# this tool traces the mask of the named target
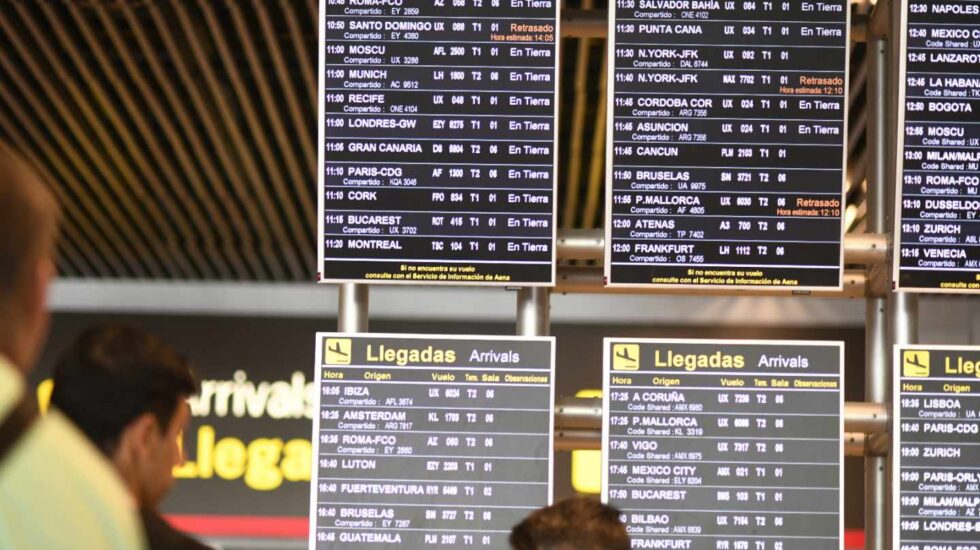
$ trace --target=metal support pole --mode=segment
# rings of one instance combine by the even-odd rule
[[[348,333],[362,333],[368,331],[369,293],[369,286],[362,284],[344,283],[339,286],[338,331]]]
[[[867,180],[867,232],[872,233],[886,233],[886,197],[888,150],[888,139],[886,134],[887,116],[887,71],[886,42],[878,37],[869,37],[867,52],[868,71],[867,90],[867,111],[868,115],[867,136],[868,149]],[[886,318],[886,298],[871,293],[866,303],[865,348],[865,401],[882,404],[887,401],[889,389],[889,371],[888,334]],[[886,456],[865,456],[865,479],[864,518],[867,550],[886,550],[888,534],[888,473]],[[868,265],[867,280],[881,279],[886,293],[890,279],[886,265]],[[875,438],[888,438],[886,433],[867,437],[866,446]]]
[[[899,103],[899,86],[901,86],[900,63],[905,54],[902,47],[905,41],[901,21],[907,5],[907,0],[889,0],[887,18],[889,37],[885,54],[887,62],[887,80],[885,86],[887,105],[887,124],[885,128],[887,138],[885,179],[886,187],[885,231],[892,234],[888,265],[897,260],[894,256],[896,252],[895,240],[901,236],[894,234],[898,190],[903,181],[900,169],[900,150],[906,131],[898,126],[898,112],[905,107]],[[892,374],[898,366],[893,364],[892,346],[914,343],[918,340],[918,295],[906,293],[897,293],[893,291],[888,294],[886,302],[886,325],[888,344],[887,354],[889,367],[886,373],[887,390],[884,401],[891,411],[893,406],[891,387]],[[893,499],[897,497],[890,490],[890,484],[886,484],[885,498],[881,503],[887,511],[885,518],[885,543],[882,548],[893,549],[892,530],[893,522],[898,520],[891,513]],[[886,479],[890,478],[894,467],[894,456],[888,456],[885,460]],[[894,433],[896,422],[890,422],[890,433]]]
[[[563,397],[556,400],[555,413],[555,450],[599,450],[601,445],[602,423],[602,399],[594,398]],[[847,402],[844,409],[845,425],[844,441],[845,455],[853,457],[870,456],[883,456],[887,449],[872,444],[876,437],[886,436],[889,422],[887,409],[881,403]]]
[[[889,312],[891,317],[890,330],[890,337],[894,345],[908,345],[918,343],[918,312],[919,308],[918,295],[910,293],[901,292],[892,294],[889,306]]]
[[[605,244],[605,233],[603,229],[560,229],[557,233],[557,253],[559,261],[578,260],[594,262],[600,266],[604,260]],[[855,233],[847,234],[844,239],[844,258],[845,264],[869,265],[885,264],[887,260],[888,235],[868,232],[859,234]]]
[[[527,287],[518,289],[517,300],[517,336],[546,336],[550,334],[550,289],[546,287]]]

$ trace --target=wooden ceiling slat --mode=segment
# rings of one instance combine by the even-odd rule
[[[316,125],[316,108],[305,112],[301,107],[302,101],[289,71],[282,48],[269,13],[268,0],[255,0],[254,5],[258,13],[265,43],[269,49],[278,81],[283,88],[287,106],[290,113],[295,131],[299,133],[298,139],[302,149],[302,158],[306,159],[305,167],[307,172],[308,181],[317,183],[316,166],[317,158],[315,142]],[[300,57],[295,60],[298,66],[306,66],[305,58]],[[313,224],[311,234],[315,234],[317,224],[315,217],[311,217]]]
[[[213,102],[205,99],[198,88],[199,80],[192,72],[187,61],[184,57],[174,38],[176,30],[169,27],[156,4],[148,6],[148,11],[174,65],[177,70],[184,88],[189,92],[208,133],[210,141],[218,152],[218,157],[241,202],[248,212],[250,226],[259,235],[259,248],[262,252],[266,267],[274,280],[286,279],[286,272],[277,250],[277,240],[270,232],[262,216],[255,193],[248,188],[246,181],[251,178],[245,166],[232,149],[236,146],[231,142],[235,139],[229,135],[233,130],[225,130],[222,123],[230,117],[230,113],[218,113],[223,122],[216,121],[211,104],[217,105],[219,111],[224,107],[223,98],[214,92],[220,91],[220,86],[212,80],[203,85],[213,97]],[[125,11],[131,27],[138,36],[145,35],[145,31],[133,12],[126,6]],[[209,73],[206,68],[201,71],[207,82]],[[152,63],[157,63],[151,53],[148,57]],[[193,28],[185,30],[193,37]]]
[[[307,42],[293,0],[281,0],[280,4],[286,17],[286,21],[293,46],[297,53],[305,90],[309,94],[308,103],[312,113],[318,113],[318,102],[317,79],[315,75],[317,71],[316,62],[318,52],[311,52],[307,47]],[[313,24],[314,36],[318,35],[318,24]],[[311,21],[318,22],[318,13]],[[313,122],[317,120],[315,114]],[[317,162],[314,156],[313,163]]]
[[[282,272],[272,250],[272,241],[250,196],[241,185],[243,177],[239,171],[240,164],[232,160],[226,145],[226,140],[205,101],[170,31],[162,20],[154,19],[155,25],[163,42],[167,57],[178,73],[180,83],[191,99],[190,104],[185,103],[177,92],[170,76],[164,69],[160,59],[161,53],[156,52],[140,22],[128,5],[123,4],[122,13],[158,85],[162,88],[179,123],[190,140],[192,148],[205,171],[212,186],[216,188],[228,213],[238,232],[240,245],[253,271],[259,279],[280,278]],[[233,188],[230,192],[226,189],[223,178],[217,170],[205,144],[212,144],[221,169]],[[200,135],[197,125],[191,121],[192,116],[201,121],[206,135]],[[255,248],[261,250],[267,258],[268,265],[255,255]],[[102,17],[108,17],[101,6],[98,11]],[[245,211],[244,216],[236,206],[239,202]],[[115,26],[107,21],[107,28],[116,31]],[[253,230],[258,237],[258,244],[252,237]],[[151,9],[151,17],[157,14]]]
[[[606,186],[604,161],[605,155],[606,121],[607,86],[606,79],[602,78],[599,84],[599,94],[591,149],[592,153],[587,189],[587,194],[582,219],[582,228],[595,228],[604,218],[601,205],[601,198]],[[606,75],[608,55],[604,53],[601,58],[602,60],[600,74]],[[605,47],[608,48],[608,40]]]
[[[54,135],[60,154],[67,156],[79,172],[87,186],[76,189],[76,196],[93,212],[99,209],[93,202],[105,208],[113,223],[109,225],[113,238],[118,239],[120,250],[136,277],[162,277],[162,270],[152,253],[146,254],[139,250],[142,245],[132,226],[120,210],[115,200],[108,194],[96,173],[106,173],[105,163],[93,149],[91,143],[85,140],[81,144],[84,154],[80,153],[64,136],[72,134],[73,126],[77,127],[75,120],[64,118],[64,108],[56,97],[55,110],[59,111],[58,116],[52,116],[40,102],[35,89],[25,83],[22,76],[16,72],[5,52],[0,51],[0,64],[11,78],[7,79],[0,79],[0,92],[7,101],[13,101],[12,95],[5,88],[5,82],[13,82],[22,96],[31,104],[31,108],[24,111],[28,113],[32,110],[35,115],[40,118],[44,127]],[[63,132],[58,122],[59,118],[69,125],[69,132]],[[67,183],[80,183],[72,180]]]
[[[588,93],[587,84],[589,80],[589,66],[592,42],[589,38],[579,38],[577,47],[575,71],[572,90],[573,101],[568,162],[568,169],[565,182],[564,199],[561,222],[565,228],[574,228],[579,207],[579,198],[582,181],[584,159],[583,154]],[[592,7],[592,0],[583,0],[583,8],[587,9]]]
[[[151,126],[142,107],[138,105],[128,80],[122,77],[104,50],[85,17],[80,14],[76,5],[69,1],[65,7],[71,15],[73,24],[81,33],[89,48],[98,61],[99,66],[125,107],[124,113],[135,125],[140,136],[146,144],[153,162],[144,167],[144,171],[150,171],[150,178],[170,218],[175,221],[198,270],[205,278],[231,278],[231,269],[218,248],[211,226],[212,221],[217,222],[220,218],[203,215],[199,202],[212,203],[201,188],[190,190],[186,183],[190,178],[181,174],[161,143],[156,131]],[[55,26],[56,32],[65,41],[62,23],[45,3],[45,11]],[[74,43],[63,44],[78,64],[82,62]],[[162,174],[174,196],[164,190],[156,173]],[[96,81],[93,85],[102,94],[108,94]],[[136,156],[146,163],[146,159],[141,151]],[[144,94],[140,94],[144,100],[148,99]],[[198,243],[199,239],[203,244],[203,249]]]
[[[0,85],[0,99],[10,107],[30,135],[30,139],[24,136],[16,124],[0,108],[0,122],[6,135],[31,162],[42,171],[42,177],[49,182],[67,220],[78,220],[76,226],[68,226],[62,235],[73,234],[82,240],[88,240],[88,246],[84,247],[88,261],[95,271],[88,276],[116,276],[127,273],[125,263],[120,256],[99,233],[93,223],[108,224],[97,210],[94,215],[96,222],[92,220],[93,214],[87,211],[88,201],[76,201],[67,195],[61,184],[74,182],[76,177],[62,160],[63,156],[56,153],[51,144],[43,137],[27,115],[28,109],[19,108],[4,88]],[[48,166],[52,166],[59,177],[54,177]],[[115,264],[120,270],[110,269],[108,264]],[[44,157],[43,162],[39,155]]]
[[[21,58],[38,81],[50,100],[88,154],[98,165],[98,172],[103,175],[113,188],[121,207],[129,214],[127,223],[139,231],[141,245],[157,254],[146,260],[153,276],[163,278],[177,270],[176,263],[163,243],[150,238],[159,228],[151,227],[140,213],[137,203],[148,204],[127,161],[112,141],[71,77],[56,58],[51,60],[58,86],[53,82],[51,73],[42,69],[33,54],[36,50],[25,46],[20,36],[14,32],[6,15],[0,10],[0,22]],[[95,140],[87,135],[82,124],[76,116],[75,110],[80,112],[88,128],[96,133]],[[42,38],[38,37],[43,55],[50,60],[51,54]],[[67,90],[69,98],[59,96],[58,89]],[[112,175],[118,172],[125,181],[125,185]],[[70,99],[76,109],[68,109],[66,99]],[[25,90],[24,93],[33,94],[34,90]]]
[[[146,209],[154,219],[172,258],[181,271],[169,274],[175,278],[215,278],[215,272],[200,249],[195,231],[185,216],[193,201],[181,193],[178,187],[171,187],[179,194],[175,199],[160,179],[159,174],[171,175],[166,164],[153,163],[147,157],[147,148],[151,154],[158,154],[158,144],[147,138],[152,136],[139,108],[135,106],[126,86],[109,74],[112,65],[99,62],[99,66],[127,111],[121,112],[109,91],[104,87],[90,65],[79,53],[77,43],[67,36],[61,20],[53,13],[51,3],[40,3],[54,32],[55,39],[82,76],[82,81],[94,99],[89,108],[94,113],[101,111],[108,120],[107,124],[96,115],[97,125],[103,127],[100,136],[105,141],[111,141],[110,129],[120,137],[125,151],[132,161],[127,178],[133,190],[139,189],[144,202],[154,206]],[[22,9],[21,17],[36,36],[39,30],[32,18]],[[42,49],[50,53],[52,65],[61,57],[54,54],[49,44],[42,40]],[[129,128],[129,121],[135,124],[142,140],[138,139]],[[176,198],[185,204],[178,209]],[[147,201],[146,194],[152,197]],[[85,96],[79,93],[79,99]]]
[[[266,173],[271,179],[274,192],[284,213],[285,223],[299,252],[301,268],[292,274],[298,279],[312,279],[315,272],[315,241],[311,238],[315,229],[316,211],[309,199],[309,192],[303,188],[304,179],[295,160],[295,151],[282,141],[285,136],[277,110],[269,92],[260,66],[254,58],[254,52],[247,35],[241,41],[250,64],[257,65],[252,72],[261,98],[266,104],[267,116],[284,149],[281,154],[286,160],[287,168],[294,180],[294,186],[300,187],[300,205],[299,209],[292,199],[279,165],[276,161],[277,157],[269,143],[266,130],[257,115],[253,97],[246,85],[242,73],[229,45],[225,28],[216,16],[213,0],[199,0],[198,4],[211,31],[211,35],[225,71],[230,78],[232,89],[242,109],[247,127],[260,153],[256,159],[266,165]],[[242,30],[240,23],[241,12],[233,8],[232,17],[234,24]],[[272,197],[268,195],[266,204],[271,208],[273,204]],[[263,186],[262,193],[268,192]]]
[[[157,90],[161,87],[168,91],[173,91],[168,78],[164,79],[158,87],[149,85],[130,53],[128,44],[123,41],[111,17],[107,15],[104,6],[95,6],[99,19],[137,92],[146,101],[155,120],[160,127],[175,156],[180,167],[207,211],[206,217],[215,227],[218,233],[219,246],[237,279],[246,279],[252,276],[241,257],[252,253],[249,246],[236,246],[236,241],[251,241],[236,236],[222,211],[233,210],[221,179],[212,167],[209,176],[214,192],[209,192],[206,178],[200,173],[180,133],[175,127],[170,115],[165,108]],[[73,4],[68,4],[85,35],[91,32]],[[173,110],[190,133],[194,130],[183,109]],[[90,42],[102,59],[106,56],[98,43],[90,38]],[[203,154],[198,157],[202,163],[211,164],[208,155]],[[197,151],[206,151],[202,145],[197,147]],[[225,277],[231,278],[226,272]]]
[[[295,248],[290,242],[287,232],[272,200],[255,160],[255,156],[244,139],[245,135],[237,119],[232,115],[224,89],[216,75],[211,61],[207,56],[197,33],[189,32],[186,37],[192,53],[213,98],[220,117],[227,130],[227,135],[237,152],[238,160],[242,166],[263,214],[268,223],[271,234],[275,236],[276,249],[283,254],[286,263],[278,268],[284,270],[295,280],[303,279],[303,264]],[[178,1],[173,4],[182,28],[192,30],[196,27],[183,2]],[[151,13],[155,12],[155,6],[151,6]]]
[[[104,269],[104,264],[98,268],[88,261],[89,257],[98,258],[98,254],[94,252],[90,244],[85,245],[85,253],[80,252],[74,241],[83,235],[76,223],[71,211],[64,207],[66,201],[62,190],[55,184],[56,180],[52,178],[46,165],[39,161],[32,148],[26,146],[18,134],[14,139],[21,155],[29,162],[55,197],[61,208],[59,224],[60,228],[57,245],[58,251],[56,258],[59,272],[69,272],[77,276],[107,275],[108,271]],[[0,122],[8,122],[3,112],[0,110]],[[4,124],[5,129],[9,128],[12,136],[16,131],[9,125]]]

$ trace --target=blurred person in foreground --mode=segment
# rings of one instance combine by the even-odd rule
[[[620,520],[620,512],[614,508],[587,497],[573,497],[553,505],[537,510],[512,529],[509,541],[513,550],[629,550],[630,542],[624,525]]]
[[[135,504],[106,460],[76,428],[57,411],[39,418],[34,393],[28,390],[25,378],[33,369],[46,336],[49,322],[46,297],[49,284],[55,274],[54,259],[58,227],[58,207],[46,187],[23,160],[0,142],[0,550],[137,549],[144,547]]]
[[[188,398],[197,392],[197,385],[188,363],[171,347],[152,335],[138,329],[120,325],[108,325],[85,330],[55,365],[51,404],[64,412],[109,459],[139,505],[150,550],[196,550],[209,548],[173,529],[157,512],[157,508],[174,483],[173,467],[184,462],[179,439],[190,418]]]

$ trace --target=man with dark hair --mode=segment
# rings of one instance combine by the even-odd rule
[[[630,542],[624,525],[619,518],[619,511],[594,499],[583,497],[572,497],[556,504],[535,511],[512,530],[509,541],[513,550],[629,550]]]
[[[144,547],[134,504],[108,463],[74,427],[56,410],[39,419],[32,391],[28,391],[23,377],[33,369],[46,335],[48,324],[46,297],[48,286],[55,273],[54,261],[59,209],[46,187],[23,160],[0,142],[0,550],[54,550],[86,548],[130,550]]]
[[[66,414],[110,460],[139,505],[151,550],[203,549],[207,547],[175,531],[155,510],[173,484],[172,468],[184,461],[178,439],[191,417],[187,398],[198,391],[189,364],[173,348],[140,329],[117,325],[109,325],[85,331],[60,359],[54,370],[54,388],[50,403]]]

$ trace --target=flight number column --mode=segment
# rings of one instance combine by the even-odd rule
[[[609,170],[612,187],[609,207],[610,262],[607,271],[611,284],[641,284],[752,287],[835,287],[840,284],[848,37],[848,6],[846,1],[805,2],[755,1],[691,2],[691,9],[679,9],[676,3],[617,0],[615,12],[611,110],[612,160]]]

